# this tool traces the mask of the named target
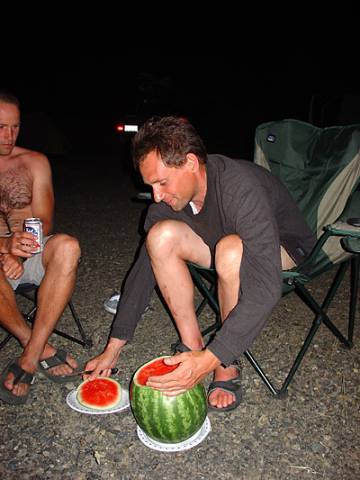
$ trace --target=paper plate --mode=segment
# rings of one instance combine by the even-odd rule
[[[121,387],[121,398],[119,402],[114,406],[110,408],[103,410],[92,409],[83,405],[79,403],[76,397],[77,389],[72,390],[67,396],[66,399],[67,404],[74,410],[78,412],[93,415],[97,415],[115,413],[119,412],[126,409],[130,406],[129,397],[129,393],[127,389]]]
[[[211,430],[211,425],[210,421],[207,416],[201,428],[191,437],[185,441],[173,444],[159,442],[151,438],[137,425],[137,434],[141,442],[146,446],[154,450],[165,452],[175,452],[184,451],[192,448],[201,443],[207,436]]]

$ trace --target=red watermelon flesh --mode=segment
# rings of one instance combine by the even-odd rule
[[[77,394],[77,398],[80,404],[93,409],[103,410],[111,408],[118,404],[121,398],[121,386],[117,381],[108,377],[99,377],[91,381],[86,380],[78,387]]]
[[[164,363],[164,358],[160,358],[144,366],[139,372],[137,376],[137,380],[138,384],[142,385],[146,385],[148,378],[152,376],[157,376],[164,375],[171,372],[177,368],[179,364],[173,365],[168,365]]]

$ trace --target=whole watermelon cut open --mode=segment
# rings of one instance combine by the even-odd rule
[[[99,377],[91,381],[86,380],[80,384],[77,390],[77,399],[79,403],[89,408],[100,410],[108,409],[114,407],[121,399],[121,385],[115,380],[108,377]]]
[[[207,400],[205,390],[202,384],[197,385],[191,389],[185,392],[173,397],[166,396],[161,392],[145,385],[147,380],[151,376],[162,375],[170,372],[177,368],[177,365],[169,366],[164,363],[164,359],[169,357],[162,356],[154,359],[140,367],[134,374],[130,387],[130,401],[133,414],[139,426],[150,438],[163,443],[178,443],[186,440],[195,434],[202,426],[206,418],[207,412]]]

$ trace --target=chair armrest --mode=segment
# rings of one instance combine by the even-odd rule
[[[282,277],[283,281],[289,285],[292,285],[294,280],[295,279],[301,282],[306,282],[310,280],[310,279],[306,274],[293,270],[289,270],[285,271],[282,271]]]
[[[357,227],[349,224],[345,222],[340,221],[333,224],[327,225],[324,228],[325,231],[329,231],[332,235],[339,236],[341,236],[353,238],[360,238],[360,227]]]
[[[347,237],[341,239],[341,244],[345,251],[347,251],[354,254],[360,254],[360,238],[351,238]]]

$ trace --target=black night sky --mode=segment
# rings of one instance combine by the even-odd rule
[[[308,121],[312,112],[313,123],[319,126],[326,126],[337,123],[344,95],[358,98],[353,112],[348,112],[350,122],[360,121],[360,114],[358,100],[360,89],[359,77],[355,69],[349,70],[349,65],[356,66],[351,52],[322,51],[306,44],[288,51],[271,46],[260,54],[254,50],[237,54],[190,55],[170,54],[154,49],[140,49],[117,56],[86,55],[73,57],[38,58],[27,63],[25,59],[18,59],[18,67],[10,68],[2,77],[2,86],[11,89],[21,99],[23,115],[22,141],[32,148],[46,148],[40,138],[44,136],[40,124],[47,121],[56,127],[66,138],[71,151],[96,152],[116,154],[116,122],[125,119],[131,114],[144,118],[156,114],[177,114],[187,116],[202,135],[209,151],[247,158],[251,157],[255,126],[263,122],[284,118],[295,118]]]

